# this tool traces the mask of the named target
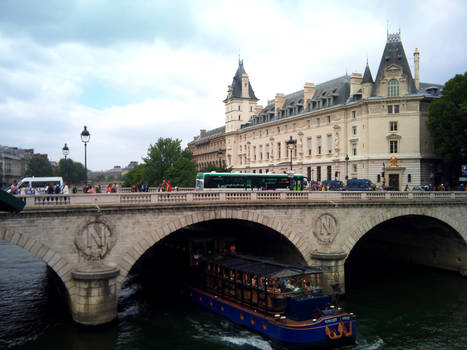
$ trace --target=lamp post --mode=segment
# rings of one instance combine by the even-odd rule
[[[287,146],[290,151],[290,169],[292,172],[292,163],[293,149],[295,148],[297,141],[297,140],[292,139],[292,136],[289,137],[291,138],[287,141],[286,142]]]
[[[385,164],[383,161],[382,168],[382,183],[384,187],[385,184]]]
[[[69,153],[69,149],[66,143],[65,142],[63,149],[62,147],[62,152],[65,158],[65,160],[66,160]]]
[[[348,180],[348,167],[349,157],[347,153],[345,158],[346,164],[346,178],[344,179]]]
[[[84,144],[85,148],[85,184],[86,186],[88,181],[87,174],[87,143],[89,142],[90,138],[90,134],[86,126],[84,126],[84,130],[81,133],[81,139]]]

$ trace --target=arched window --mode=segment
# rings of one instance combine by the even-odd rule
[[[393,79],[389,81],[388,86],[388,97],[397,96],[399,96],[399,84],[397,80]]]

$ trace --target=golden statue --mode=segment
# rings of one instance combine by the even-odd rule
[[[398,162],[397,158],[394,156],[393,155],[390,159],[390,167],[393,168],[399,167],[398,166],[397,162]]]

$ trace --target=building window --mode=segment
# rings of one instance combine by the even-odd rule
[[[355,119],[356,119],[356,111],[352,111],[352,118]]]
[[[285,125],[285,132],[289,131],[288,130],[288,125]]]
[[[238,107],[238,111],[240,111],[241,110],[239,105]]]
[[[388,114],[392,114],[393,112],[393,106],[391,105],[389,105],[387,106]]]
[[[321,166],[317,166],[317,181],[321,181]]]
[[[390,97],[399,96],[399,84],[397,80],[395,79],[393,79],[389,81],[388,86],[388,96]]]
[[[281,143],[279,143],[281,142],[277,143],[278,153],[278,159],[282,158],[281,157]]]
[[[331,116],[329,116],[331,115],[327,116],[327,119],[328,123],[331,123]]]
[[[317,148],[318,154],[321,154],[322,141],[321,136],[317,136]]]
[[[293,123],[293,131],[296,131],[296,123]]]
[[[307,140],[308,151],[308,155],[310,155],[311,157],[312,153],[312,139],[310,136]]]
[[[399,112],[399,105],[394,105],[394,114],[398,114]]]
[[[332,153],[332,135],[327,135],[327,143],[328,153]]]
[[[411,174],[408,174],[408,180],[407,178],[408,183],[411,183]]]
[[[250,106],[250,112],[252,112],[252,106]]]
[[[396,140],[391,140],[390,143],[390,153],[398,153],[398,141]]]
[[[277,127],[277,133],[280,134],[280,127]]]
[[[262,173],[262,169],[259,169],[259,173]]]
[[[263,147],[261,144],[259,147],[260,156],[260,160],[263,160]]]
[[[358,168],[357,165],[358,164],[353,164],[353,173],[357,173]]]
[[[331,180],[332,178],[331,179],[332,174],[332,170],[331,166],[327,166],[327,180]]]
[[[311,179],[311,167],[307,167],[307,180],[310,181]]]
[[[253,158],[256,162],[256,146],[253,146]]]
[[[317,125],[319,128],[320,124],[320,118],[317,118]]]
[[[352,143],[352,152],[355,157],[357,154],[357,145],[356,143]]]
[[[381,175],[379,174],[377,174],[377,182],[379,183],[381,180]]]
[[[357,126],[352,126],[352,134],[355,135],[357,134]]]
[[[311,126],[311,120],[307,120],[307,127],[310,128]]]
[[[397,131],[398,129],[397,121],[392,121],[388,124],[391,124],[389,125],[390,127],[390,131]]]

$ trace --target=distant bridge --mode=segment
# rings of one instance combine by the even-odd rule
[[[403,247],[397,254],[408,256],[416,263],[467,273],[467,192],[396,192],[230,191],[191,191],[187,192],[168,192],[22,196],[27,205],[20,214],[0,213],[0,239],[22,247],[38,257],[51,267],[63,281],[68,293],[71,312],[75,321],[85,324],[99,324],[109,322],[116,317],[118,293],[125,278],[136,261],[150,248],[162,239],[182,228],[215,220],[226,225],[233,222],[245,222],[272,230],[291,246],[304,263],[321,266],[325,272],[321,278],[321,284],[327,290],[336,282],[344,288],[344,262],[359,240],[378,225],[390,223],[401,218],[410,225],[421,230],[429,223],[449,235],[429,236],[415,236],[404,238]]]

